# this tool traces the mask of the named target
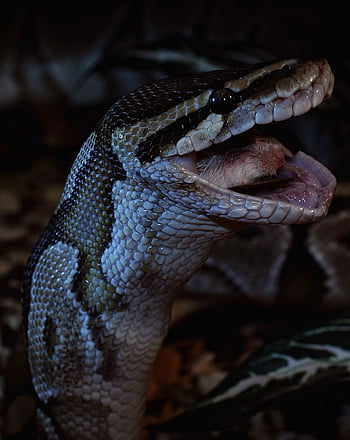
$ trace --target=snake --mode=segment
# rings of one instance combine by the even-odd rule
[[[162,79],[140,87],[116,101],[98,123],[79,151],[70,171],[58,205],[28,259],[23,282],[23,318],[31,376],[37,399],[37,417],[40,436],[51,440],[104,439],[135,440],[139,438],[147,390],[153,363],[168,329],[173,301],[180,287],[205,261],[213,244],[250,224],[292,224],[312,222],[326,215],[334,194],[336,179],[326,167],[302,151],[293,152],[271,135],[265,134],[262,126],[304,114],[331,96],[335,77],[325,59],[288,59],[265,64],[240,65],[233,68]]]

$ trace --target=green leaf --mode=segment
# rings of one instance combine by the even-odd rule
[[[332,384],[350,380],[350,317],[346,316],[329,322],[321,326],[315,326],[299,333],[288,339],[281,339],[258,350],[249,358],[237,368],[230,373],[209,395],[197,404],[178,416],[166,422],[160,426],[160,431],[175,432],[208,431],[235,428],[249,416],[268,407],[277,400],[286,398],[298,391],[328,384]]]

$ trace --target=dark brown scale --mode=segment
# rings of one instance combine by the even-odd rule
[[[299,67],[298,64],[293,64],[289,65],[286,65],[281,68],[274,71],[269,72],[269,74],[258,78],[253,81],[250,86],[237,93],[236,98],[236,102],[243,102],[247,99],[260,96],[262,90],[267,90],[269,85],[272,89],[275,83],[279,78],[284,76],[293,75],[293,71]]]
[[[113,344],[105,344],[105,348],[103,345],[100,349],[103,351],[103,361],[99,369],[98,368],[98,373],[103,375],[103,380],[108,381],[112,379],[115,373],[116,367],[116,362],[118,350],[117,346],[114,350],[110,348],[113,347]]]
[[[189,131],[194,128],[211,113],[210,107],[206,106],[198,110],[177,120],[165,128],[148,137],[145,141],[139,144],[136,157],[139,158],[142,164],[153,161],[161,152],[163,147],[171,143],[175,143]]]
[[[150,118],[160,114],[170,109],[170,108],[196,96],[209,89],[221,89],[226,81],[237,79],[252,71],[256,70],[259,66],[254,65],[250,66],[239,66],[229,70],[217,70],[205,73],[196,74],[173,79],[171,78],[162,79],[151,84],[147,84],[139,88],[117,101],[109,110],[106,115],[106,120],[113,131],[117,126],[129,125],[146,118]]]
[[[57,341],[55,340],[56,330],[56,326],[53,320],[49,317],[48,316],[45,323],[44,334],[44,338],[48,357],[51,358],[54,352],[54,348],[57,344]]]

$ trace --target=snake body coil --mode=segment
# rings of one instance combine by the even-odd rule
[[[73,165],[59,204],[30,257],[25,274],[23,302],[30,365],[34,385],[39,401],[38,416],[39,422],[48,439],[103,439],[136,440],[138,436],[151,365],[167,330],[172,301],[178,289],[205,260],[213,242],[249,223],[295,223],[308,222],[325,215],[333,195],[336,180],[322,165],[303,153],[294,155],[276,140],[250,129],[257,124],[265,124],[301,114],[318,105],[333,89],[333,76],[325,60],[304,61],[288,60],[268,65],[249,66],[159,81],[139,88],[114,104],[84,144]]]

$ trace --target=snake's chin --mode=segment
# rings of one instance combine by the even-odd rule
[[[254,129],[232,138],[228,141],[210,148],[201,152],[193,152],[183,156],[176,156],[171,158],[188,171],[199,176],[201,181],[205,180],[213,188],[243,195],[250,195],[259,198],[282,202],[311,209],[317,209],[323,204],[328,204],[335,188],[336,182],[334,177],[329,170],[316,160],[300,151],[293,155],[290,150],[285,147],[274,137],[265,135]]]

